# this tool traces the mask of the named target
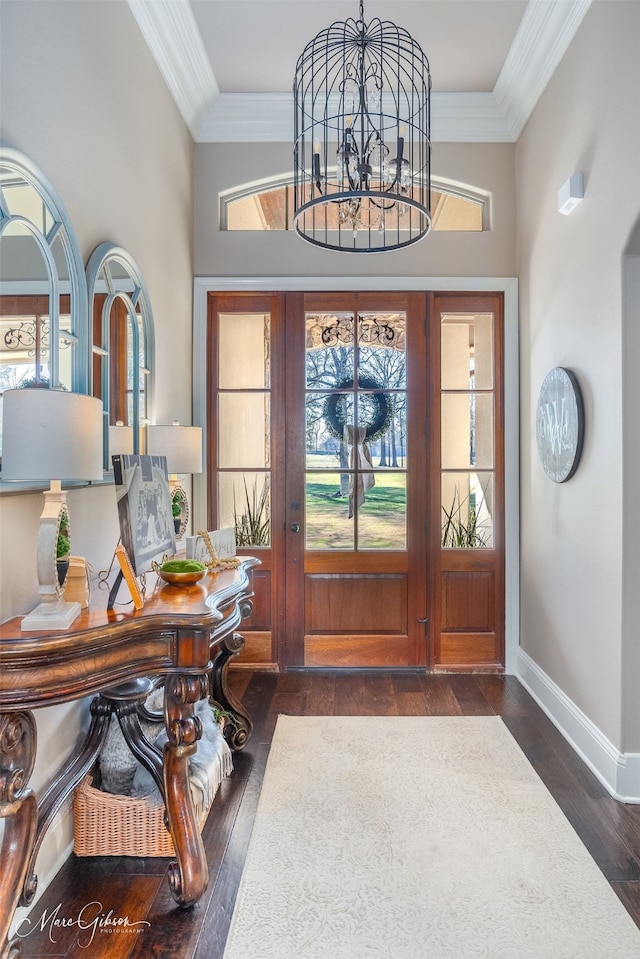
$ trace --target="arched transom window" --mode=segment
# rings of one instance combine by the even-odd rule
[[[258,184],[246,184],[220,194],[220,205],[221,229],[231,231],[285,231],[293,229],[293,178],[289,177]],[[489,228],[489,198],[487,194],[466,186],[455,185],[434,179],[432,183],[431,199],[432,229],[438,231],[481,232]]]

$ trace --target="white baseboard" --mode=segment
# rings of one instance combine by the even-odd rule
[[[640,753],[620,753],[598,728],[533,660],[527,653],[520,649],[517,658],[516,676],[573,748],[616,801],[640,804]]]

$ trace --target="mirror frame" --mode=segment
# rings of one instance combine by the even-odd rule
[[[88,385],[88,353],[87,298],[83,262],[75,232],[65,207],[51,183],[41,170],[25,155],[17,150],[0,143],[0,167],[12,170],[29,184],[46,204],[54,224],[46,237],[32,221],[11,215],[5,205],[4,198],[0,188],[0,239],[10,223],[20,222],[26,227],[34,238],[43,255],[49,275],[49,294],[51,305],[51,344],[58,338],[59,295],[62,291],[52,250],[55,240],[60,237],[68,266],[71,322],[71,337],[76,345],[72,366],[72,391],[86,394]],[[51,374],[51,387],[59,386],[57,352],[51,345],[49,363]],[[11,281],[0,282],[0,293],[6,292],[6,283]]]
[[[59,195],[46,175],[30,158],[19,150],[0,142],[0,169],[12,171],[30,185],[46,206],[52,221],[52,226],[46,236],[33,221],[10,213],[0,186],[0,241],[11,223],[21,222],[34,239],[43,257],[48,275],[48,294],[50,305],[50,342],[49,357],[50,387],[59,386],[59,320],[60,294],[68,291],[70,299],[71,333],[64,336],[74,342],[74,349],[71,366],[71,390],[83,394],[88,393],[89,377],[89,353],[87,292],[84,265],[76,235],[67,211]],[[68,280],[60,281],[52,247],[60,239],[67,264]],[[42,488],[42,484],[2,482],[0,473],[0,491],[15,492]],[[0,295],[20,292],[15,288],[18,281],[0,280]],[[31,281],[36,285],[42,281]]]
[[[86,268],[86,276],[88,300],[88,327],[91,342],[89,369],[90,386],[89,391],[93,395],[93,354],[103,355],[101,393],[104,410],[104,468],[106,472],[112,472],[109,454],[110,395],[110,337],[109,312],[114,300],[121,299],[125,304],[133,336],[133,356],[140,356],[140,333],[135,316],[141,315],[145,366],[136,365],[133,370],[133,394],[139,398],[141,374],[146,377],[145,385],[147,416],[147,421],[152,419],[154,400],[155,337],[152,308],[145,282],[137,264],[129,252],[122,247],[107,241],[100,244],[92,253]],[[103,309],[100,346],[96,346],[93,341],[94,302],[97,292],[108,293]],[[133,427],[134,453],[142,452],[139,441],[141,423],[139,405],[137,400],[133,405],[133,422],[128,425]],[[133,292],[117,288],[123,281],[112,276],[109,267],[112,262],[125,270],[133,285]],[[98,290],[101,282],[105,284],[105,291]]]

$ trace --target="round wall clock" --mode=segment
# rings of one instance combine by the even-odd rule
[[[581,392],[575,375],[563,367],[556,367],[549,372],[543,382],[539,395],[536,419],[536,434],[539,453],[544,472],[555,482],[561,483],[572,477],[577,468],[582,450],[584,431],[584,412]]]

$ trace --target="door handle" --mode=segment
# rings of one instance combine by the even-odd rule
[[[289,527],[291,532],[298,533],[300,530],[300,524],[296,522],[294,522]]]

